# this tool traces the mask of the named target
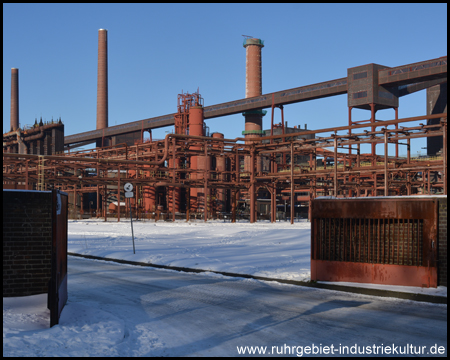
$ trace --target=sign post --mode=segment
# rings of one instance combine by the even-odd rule
[[[131,223],[132,236],[133,246],[133,252],[135,255],[135,250],[134,235],[132,217],[131,202],[131,198],[134,196],[132,191],[133,189],[133,185],[130,183],[126,183],[124,186],[125,194],[125,198],[129,198],[130,217]]]

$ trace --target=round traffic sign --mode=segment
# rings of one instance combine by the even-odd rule
[[[130,183],[126,183],[124,186],[124,190],[128,192],[131,192],[133,189],[133,185]]]

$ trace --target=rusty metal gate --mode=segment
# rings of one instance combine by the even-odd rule
[[[48,301],[48,307],[50,310],[50,327],[59,323],[59,317],[68,299],[67,282],[67,240],[68,208],[68,194],[57,190],[52,190],[52,265],[51,278],[49,286]]]
[[[311,279],[325,281],[343,281],[412,286],[437,287],[437,268],[436,259],[437,237],[438,203],[437,199],[427,198],[384,197],[386,198],[332,199],[317,199],[312,202],[311,263]]]

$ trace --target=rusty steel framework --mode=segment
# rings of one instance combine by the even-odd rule
[[[97,193],[97,217],[107,215],[107,198],[114,195],[118,200],[118,221],[120,221],[120,201],[123,197],[123,185],[130,181],[137,191],[131,205],[137,217],[143,212],[142,204],[144,189],[149,187],[160,190],[158,204],[170,212],[173,221],[179,208],[174,202],[182,200],[180,192],[183,188],[183,198],[186,203],[186,218],[192,215],[189,189],[198,189],[209,195],[202,197],[194,211],[201,211],[205,222],[208,218],[215,217],[222,207],[218,190],[230,190],[232,221],[236,220],[236,202],[239,192],[245,193],[250,200],[250,222],[257,221],[256,202],[258,192],[263,189],[270,193],[271,205],[271,221],[275,221],[276,196],[282,192],[290,194],[291,224],[294,219],[294,207],[296,192],[304,190],[309,191],[309,202],[318,196],[331,195],[338,197],[359,197],[384,195],[447,194],[446,178],[447,160],[447,114],[432,115],[375,122],[373,131],[363,130],[369,125],[361,124],[256,138],[249,142],[246,138],[226,139],[215,137],[167,134],[164,140],[150,142],[129,146],[122,144],[85,151],[74,152],[60,156],[3,153],[3,188],[36,189],[39,183],[42,189],[58,188],[72,195],[70,203],[73,207],[77,193]],[[412,158],[410,152],[410,140],[443,135],[443,147],[441,155],[431,159]],[[361,144],[384,143],[384,155],[362,154],[360,150]],[[388,143],[405,145],[407,149],[406,158],[388,155]],[[192,167],[190,162],[194,159],[215,159],[216,167]],[[263,171],[257,167],[257,159],[268,157],[271,161],[270,171]],[[295,156],[309,156],[309,166],[290,165]],[[241,167],[241,158],[251,158],[250,172]],[[274,159],[279,153],[287,161],[279,169]],[[419,122],[440,118],[440,124],[426,125]],[[315,134],[314,138],[297,140],[296,135]],[[225,160],[226,166],[219,169],[217,159]],[[408,127],[399,125],[412,122],[418,125]],[[323,166],[318,166],[317,158],[323,158]]]

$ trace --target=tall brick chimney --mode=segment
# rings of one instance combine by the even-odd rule
[[[254,38],[247,38],[244,42],[244,48],[246,48],[246,88],[245,97],[248,98],[262,95],[262,70],[261,51],[264,46],[264,42],[260,39]],[[245,131],[241,134],[245,135],[246,143],[252,143],[250,139],[259,137],[263,134],[262,125],[262,118],[264,114],[263,110],[246,111],[242,114],[245,118]],[[249,156],[244,159],[244,171],[249,172],[251,169],[251,160]],[[262,170],[260,158],[257,162],[258,171]]]
[[[10,121],[10,131],[13,131],[19,128],[19,107],[18,74],[18,68],[11,68],[11,98]]]
[[[107,50],[107,30],[103,29],[98,29],[98,67],[97,90],[97,116],[96,129],[102,129],[108,127],[108,73]]]

